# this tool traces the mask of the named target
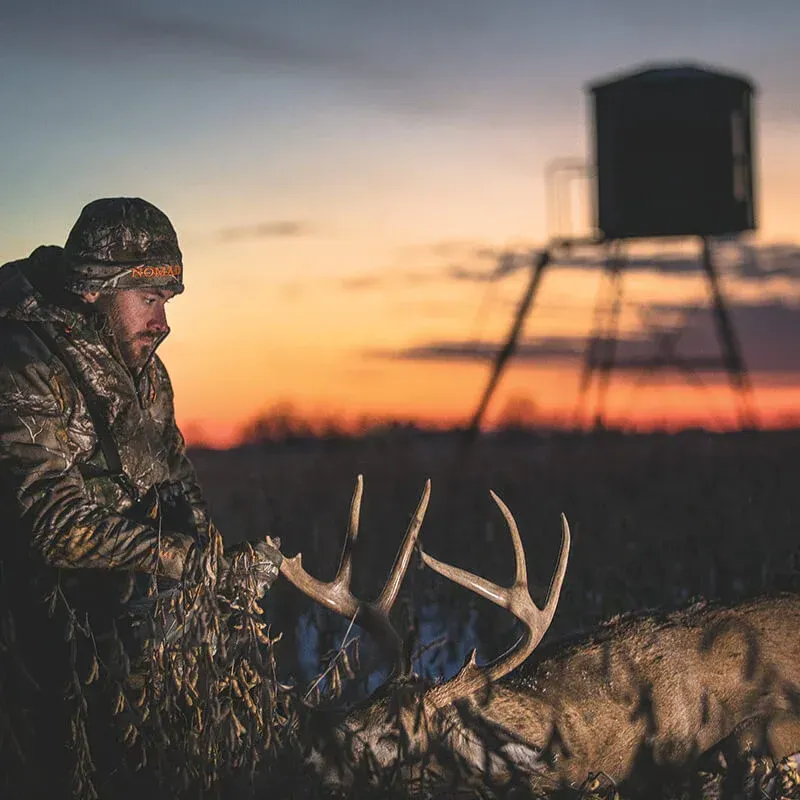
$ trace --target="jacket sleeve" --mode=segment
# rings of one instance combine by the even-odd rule
[[[188,512],[190,519],[186,521],[192,525],[201,544],[205,544],[209,537],[212,523],[209,508],[199,483],[195,469],[187,454],[185,440],[176,422],[174,407],[174,394],[170,378],[164,362],[156,355],[153,360],[153,372],[152,379],[156,385],[158,394],[163,397],[163,404],[160,411],[163,419],[166,454],[170,482]]]
[[[112,509],[94,502],[88,492],[69,448],[67,434],[67,412],[50,379],[52,373],[45,364],[28,364],[22,367],[0,366],[0,478],[4,496],[11,505],[4,513],[12,515],[23,537],[30,537],[30,544],[47,564],[60,568],[129,569],[180,577],[184,559],[192,544],[190,537],[137,523]]]
[[[168,461],[171,481],[178,487],[193,519],[199,540],[204,543],[208,540],[211,523],[209,510],[198,481],[195,469],[186,452],[186,446],[184,438],[175,421],[174,412],[168,421],[166,432],[166,440],[168,451]]]

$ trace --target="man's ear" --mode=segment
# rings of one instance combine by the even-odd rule
[[[84,292],[81,296],[86,303],[93,304],[98,300],[100,296],[100,292]]]

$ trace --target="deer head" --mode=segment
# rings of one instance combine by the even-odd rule
[[[459,672],[452,679],[435,684],[412,673],[410,652],[388,618],[410,561],[431,495],[428,480],[383,590],[373,603],[356,599],[350,588],[353,547],[357,539],[364,478],[359,475],[351,504],[349,523],[339,566],[334,580],[325,584],[303,570],[301,554],[283,560],[281,571],[285,578],[303,593],[337,613],[355,621],[380,643],[391,659],[393,670],[387,681],[366,700],[328,726],[327,742],[312,749],[308,761],[329,786],[347,786],[358,771],[364,771],[376,783],[401,764],[410,765],[424,761],[436,772],[445,771],[447,761],[485,774],[497,756],[489,751],[486,742],[491,738],[502,752],[495,768],[504,771],[500,763],[509,761],[530,771],[536,768],[537,752],[476,715],[478,723],[486,722],[482,736],[467,720],[475,707],[472,698],[491,690],[494,684],[525,661],[544,636],[554,616],[566,570],[571,538],[566,518],[562,515],[562,545],[543,610],[538,608],[530,596],[524,550],[513,514],[493,491],[491,495],[503,514],[512,537],[516,566],[514,583],[504,588],[481,577],[442,562],[421,551],[422,561],[436,572],[508,610],[524,624],[524,634],[505,654],[479,667],[474,649]]]

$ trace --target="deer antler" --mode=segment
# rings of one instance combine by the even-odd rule
[[[394,660],[395,669],[401,676],[409,673],[411,665],[409,656],[401,638],[390,622],[389,613],[396,599],[423,521],[429,500],[431,483],[427,481],[417,508],[398,552],[391,572],[377,600],[371,603],[359,600],[351,593],[352,551],[358,535],[360,510],[363,491],[363,475],[358,475],[350,509],[350,517],[345,541],[338,569],[332,582],[323,582],[309,575],[302,567],[302,553],[282,561],[280,571],[294,586],[307,596],[348,619],[353,619],[378,640],[380,644],[390,651]]]
[[[557,565],[551,581],[545,606],[540,610],[533,601],[529,593],[524,549],[513,514],[495,493],[490,494],[504,515],[512,537],[516,566],[515,580],[511,587],[501,587],[481,577],[439,561],[425,553],[421,553],[424,563],[440,574],[513,613],[526,626],[523,635],[507,652],[480,668],[476,662],[476,651],[472,650],[463,667],[455,677],[431,690],[431,699],[435,705],[443,705],[469,695],[501,678],[519,666],[534,650],[546,632],[554,616],[567,566],[570,544],[570,532],[566,517],[562,514],[562,541]]]

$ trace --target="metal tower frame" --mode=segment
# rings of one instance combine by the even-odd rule
[[[656,342],[656,352],[649,357],[617,359],[616,354],[623,297],[623,277],[626,261],[623,241],[617,240],[607,243],[608,253],[604,267],[604,277],[595,306],[592,328],[585,355],[574,419],[577,428],[586,420],[589,397],[593,381],[597,382],[597,393],[594,411],[589,417],[598,428],[605,425],[608,387],[613,369],[640,370],[643,377],[661,370],[672,368],[679,370],[690,383],[700,384],[697,372],[721,367],[727,374],[735,400],[737,417],[741,429],[754,428],[758,425],[752,386],[739,341],[729,313],[708,237],[701,237],[701,252],[700,261],[706,280],[720,353],[718,357],[681,357],[674,351],[683,329],[678,328],[662,333]]]
[[[473,437],[479,432],[481,423],[505,367],[515,351],[527,317],[532,309],[545,269],[555,261],[559,253],[579,245],[603,246],[608,250],[603,269],[604,277],[594,309],[592,329],[585,353],[574,423],[581,424],[593,382],[598,384],[597,401],[593,417],[595,425],[605,425],[606,401],[612,370],[617,369],[640,369],[646,374],[669,367],[678,368],[689,380],[696,381],[695,371],[722,368],[726,372],[737,403],[737,414],[741,428],[755,428],[758,423],[751,383],[739,342],[722,290],[719,274],[714,263],[709,237],[700,237],[702,251],[700,260],[707,283],[720,352],[720,356],[705,358],[679,358],[674,351],[680,330],[670,332],[660,338],[658,351],[652,357],[620,360],[616,358],[620,317],[623,295],[623,276],[626,264],[625,240],[607,240],[556,238],[532,262],[530,280],[522,297],[505,342],[496,355],[488,383],[469,424],[469,432]]]

